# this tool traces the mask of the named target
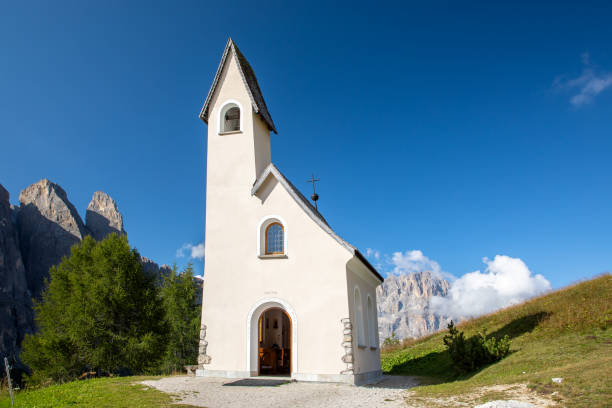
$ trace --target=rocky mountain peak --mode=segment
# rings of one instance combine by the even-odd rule
[[[9,192],[0,184],[0,355],[14,357],[19,351],[19,346],[25,335],[32,332],[34,322],[32,308],[31,295],[28,289],[25,270],[19,246],[18,234],[14,220],[14,212],[9,200]]]
[[[399,275],[390,275],[385,280],[385,284],[380,288],[384,288],[387,292],[390,290],[395,290],[401,292],[409,292],[412,296],[429,298],[434,295],[438,295],[442,292],[445,294],[448,289],[448,282],[443,279],[438,275],[430,271],[423,271],[414,273]]]
[[[1,185],[0,186],[0,205],[5,204],[3,203],[8,203],[8,206],[10,206],[9,199],[9,194],[7,190]]]
[[[34,297],[39,298],[50,267],[59,263],[62,257],[68,255],[72,246],[81,241],[86,234],[86,229],[74,205],[69,201],[66,193],[61,187],[47,179],[43,179],[21,191],[19,198],[20,204],[17,219],[21,250],[26,270],[28,285]]]
[[[46,179],[43,179],[38,182],[33,184],[21,191],[19,196],[20,208],[20,219],[22,214],[25,221],[32,221],[32,218],[40,218],[40,221],[45,221],[58,224],[67,233],[73,235],[76,239],[81,240],[85,235],[85,227],[75,207],[68,199],[66,192],[58,185]],[[26,225],[28,226],[36,227],[36,225]]]
[[[114,233],[121,235],[125,233],[122,216],[118,209],[116,202],[107,194],[101,191],[96,191],[93,196],[88,206],[86,214],[86,226],[89,231],[95,240],[101,240],[109,234]]]
[[[170,265],[164,264],[160,266],[152,260],[143,256],[140,256],[140,261],[143,266],[144,271],[148,274],[156,277],[156,282],[160,285],[162,282],[164,277],[169,275],[172,269]]]
[[[394,331],[398,338],[418,338],[444,328],[448,317],[439,315],[430,309],[429,303],[432,296],[446,296],[450,286],[448,282],[437,274],[429,271],[398,275],[389,275],[377,289],[377,305],[378,309],[380,337],[381,341],[390,336]]]

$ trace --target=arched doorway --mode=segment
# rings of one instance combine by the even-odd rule
[[[287,376],[291,375],[292,326],[291,318],[286,311],[279,307],[270,307],[262,312],[258,320],[257,330],[258,354],[258,375],[283,375]]]
[[[247,338],[246,351],[246,366],[251,376],[255,376],[259,375],[259,325],[260,317],[267,311],[271,309],[280,309],[289,317],[290,323],[290,327],[286,332],[289,336],[290,351],[289,349],[290,373],[292,376],[298,372],[298,326],[299,322],[295,311],[291,305],[283,299],[277,298],[263,298],[256,302],[249,311],[246,322],[246,334]]]

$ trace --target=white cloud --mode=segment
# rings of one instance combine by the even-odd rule
[[[589,53],[582,54],[583,69],[582,73],[578,78],[570,79],[556,78],[554,85],[558,90],[571,90],[574,94],[570,99],[570,103],[576,107],[580,107],[591,102],[599,94],[612,86],[612,72],[608,72],[599,70],[591,63]]]
[[[203,242],[196,245],[189,243],[184,244],[183,246],[176,251],[176,258],[182,258],[188,256],[193,259],[197,259],[202,260],[204,259],[204,244]]]
[[[532,275],[525,263],[520,258],[514,258],[504,255],[496,255],[493,260],[484,257],[483,261],[487,266],[484,273],[477,271],[465,274],[453,282],[446,297],[433,296],[430,304],[432,309],[441,315],[449,316],[456,319],[463,317],[472,317],[492,312],[498,309],[522,302],[551,289],[550,283],[541,275]]]
[[[374,260],[379,260],[380,258],[380,252],[377,250],[370,248],[366,248],[366,256],[369,257],[376,259]]]
[[[183,244],[176,252],[176,256],[177,258],[181,258],[185,257],[185,250],[189,249],[189,246],[192,244]]]
[[[429,271],[442,275],[443,271],[437,261],[431,259],[424,255],[422,251],[418,250],[410,250],[403,253],[401,252],[394,252],[390,261],[393,267],[392,273],[398,275],[418,272]]]
[[[196,245],[192,247],[191,248],[191,258],[200,259],[200,260],[204,259],[204,244],[203,242],[201,243]]]

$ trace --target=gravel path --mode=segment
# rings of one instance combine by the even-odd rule
[[[533,404],[526,402],[517,401],[513,400],[498,400],[475,406],[474,408],[533,408],[534,406]]]
[[[198,377],[176,376],[153,380],[145,381],[141,383],[164,392],[176,395],[180,403],[209,408],[271,408],[286,407],[333,408],[383,407],[387,408],[406,407],[404,400],[404,390],[419,385],[413,377],[385,376],[383,380],[375,385],[359,387],[341,384],[294,382],[278,385],[279,380],[244,380]]]

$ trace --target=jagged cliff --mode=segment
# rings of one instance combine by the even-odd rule
[[[8,191],[0,184],[0,356],[16,357],[19,352],[19,346],[25,334],[35,331],[32,306],[32,299],[39,299],[44,288],[44,281],[49,275],[49,268],[59,263],[63,257],[69,255],[71,247],[82,240],[87,234],[99,241],[111,233],[125,234],[123,219],[115,201],[105,193],[100,191],[95,192],[88,206],[84,224],[73,204],[69,201],[66,192],[58,185],[44,178],[21,191],[19,198],[19,207],[11,207]],[[159,276],[168,272],[170,268],[165,265],[159,266],[149,259],[142,257],[142,262],[146,272]]]
[[[89,204],[86,213],[86,227],[94,239],[101,240],[109,234],[114,233],[121,235],[126,233],[123,226],[123,218],[118,209],[116,202],[109,196],[105,193],[97,190],[93,195],[92,199]]]
[[[418,272],[408,274],[388,276],[382,285],[377,288],[377,296],[380,338],[381,342],[393,333],[399,338],[418,338],[445,328],[448,320],[448,316],[441,316],[431,310],[429,304],[431,297],[436,295],[445,296],[449,288],[449,284],[446,280],[431,272]]]
[[[8,192],[0,184],[0,354],[12,356],[19,351],[19,346],[25,334],[31,332],[33,328],[32,300],[26,277],[26,272],[19,247],[19,235],[15,224],[16,210],[10,205]]]
[[[75,207],[70,203],[64,190],[56,184],[44,179],[29,186],[20,193],[19,199],[20,205],[17,220],[20,238],[20,246],[24,262],[29,289],[35,298],[39,298],[50,267],[59,263],[62,257],[68,255],[72,246],[82,240],[87,233],[84,225]]]

